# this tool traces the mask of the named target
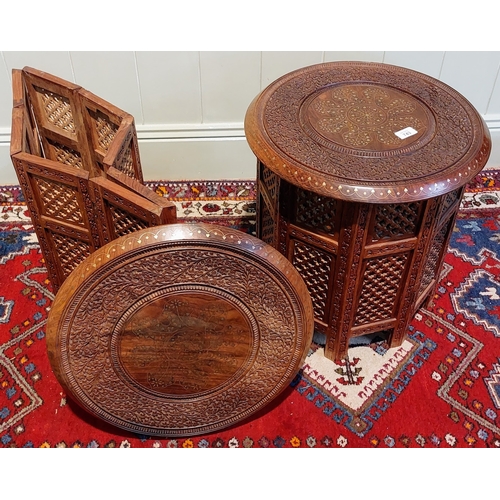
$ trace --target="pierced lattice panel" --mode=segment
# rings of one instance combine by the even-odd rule
[[[105,152],[107,152],[115,136],[119,126],[110,121],[108,117],[102,113],[97,112],[89,111],[90,118],[96,131],[96,135],[98,143],[101,149]]]
[[[52,233],[52,238],[56,248],[59,262],[66,277],[87,257],[90,255],[91,251],[89,244],[81,240],[75,239],[68,236],[57,233]]]
[[[261,175],[261,179],[263,183],[270,198],[273,202],[276,201],[277,196],[280,183],[279,177],[273,172],[269,168],[262,166]]]
[[[39,96],[42,104],[42,109],[48,122],[56,127],[76,135],[75,125],[73,119],[73,113],[69,99],[65,97],[36,86],[34,88]]]
[[[436,219],[440,220],[441,218],[447,211],[458,199],[462,190],[456,190],[446,194],[442,197],[440,205],[439,212]]]
[[[337,205],[337,200],[319,195],[312,192],[297,188],[296,192],[297,196],[295,218],[296,222],[315,231],[320,231],[334,236],[335,228],[335,221]]]
[[[358,306],[355,317],[355,326],[363,324],[392,318],[393,314],[395,301],[397,294],[408,258],[408,254],[400,254],[396,255],[388,256],[370,259],[367,264],[363,278],[363,283]]]
[[[74,187],[51,180],[40,178],[36,178],[36,184],[40,193],[40,198],[42,205],[43,214],[49,217],[84,226],[84,219],[81,208],[78,201],[77,191]]]
[[[273,246],[275,245],[275,223],[265,202],[261,199],[260,209],[261,213],[260,218],[260,225],[259,230],[260,234],[259,236],[264,242]]]
[[[123,210],[116,206],[108,204],[107,208],[111,216],[113,227],[117,237],[126,235],[138,230],[147,228],[149,226],[148,222],[138,218],[134,217],[127,211]]]
[[[304,280],[312,299],[315,316],[320,320],[324,320],[327,306],[328,288],[328,283],[333,260],[333,256],[299,241],[294,242],[292,263]]]
[[[59,144],[52,140],[48,140],[49,147],[51,148],[51,153],[50,158],[54,159],[60,163],[71,166],[76,168],[83,169],[83,164],[82,159],[80,153],[66,146]]]
[[[417,203],[378,205],[377,207],[374,224],[373,235],[373,240],[389,239],[406,236],[414,236],[418,231],[419,216],[421,203]]]
[[[124,173],[130,177],[135,178],[136,176],[135,172],[133,156],[132,151],[132,143],[128,148],[120,164],[116,166],[117,169],[123,173]]]
[[[445,224],[432,240],[432,243],[424,270],[419,291],[417,296],[420,297],[421,295],[430,284],[433,279],[437,278],[438,268],[439,261],[450,223]]]

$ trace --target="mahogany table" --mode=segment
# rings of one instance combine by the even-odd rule
[[[333,361],[346,357],[350,338],[384,331],[391,347],[401,344],[413,315],[432,295],[466,183],[484,167],[490,154],[491,140],[483,119],[463,96],[442,82],[412,70],[385,64],[356,62],[333,62],[302,68],[281,77],[261,92],[249,106],[245,119],[245,131],[248,142],[257,158],[258,181],[257,236],[277,249],[291,261],[306,283],[313,302],[316,330],[326,335],[325,356]]]
[[[305,284],[292,264],[278,251],[257,238],[234,229],[199,223],[163,225],[136,231],[115,240],[95,251],[77,267],[63,283],[53,303],[47,325],[47,349],[53,371],[68,396],[88,412],[115,426],[140,434],[175,437],[208,433],[228,427],[248,418],[265,407],[287,388],[303,364],[313,337],[313,306]]]

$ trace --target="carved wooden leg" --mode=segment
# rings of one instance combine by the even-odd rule
[[[325,356],[332,360],[339,360],[346,356],[352,327],[356,310],[356,293],[360,285],[362,260],[361,259],[363,242],[365,237],[369,212],[369,205],[363,204],[352,204],[346,203],[343,209],[338,249],[337,263],[333,285],[333,289],[330,294],[333,308],[329,327],[327,331],[327,338],[325,348]]]

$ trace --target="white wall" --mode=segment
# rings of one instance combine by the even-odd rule
[[[76,83],[135,116],[145,180],[208,180],[251,179],[255,178],[255,159],[245,140],[243,122],[247,107],[259,92],[278,77],[292,70],[312,64],[336,60],[359,60],[383,62],[412,68],[440,79],[462,93],[484,117],[492,135],[494,143],[489,166],[500,166],[500,83],[498,76],[500,65],[500,51],[370,52],[253,52],[131,52],[20,52],[0,52],[0,185],[18,184],[9,156],[11,105],[11,70],[28,65]]]

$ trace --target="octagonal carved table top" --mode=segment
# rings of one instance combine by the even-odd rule
[[[412,70],[380,63],[348,62],[332,62],[305,67],[283,76],[264,89],[249,106],[245,119],[245,131],[248,142],[256,157],[280,177],[304,189],[339,199],[377,203],[406,202],[434,197],[449,192],[466,183],[485,166],[491,147],[491,139],[483,119],[467,99],[443,82]]]

